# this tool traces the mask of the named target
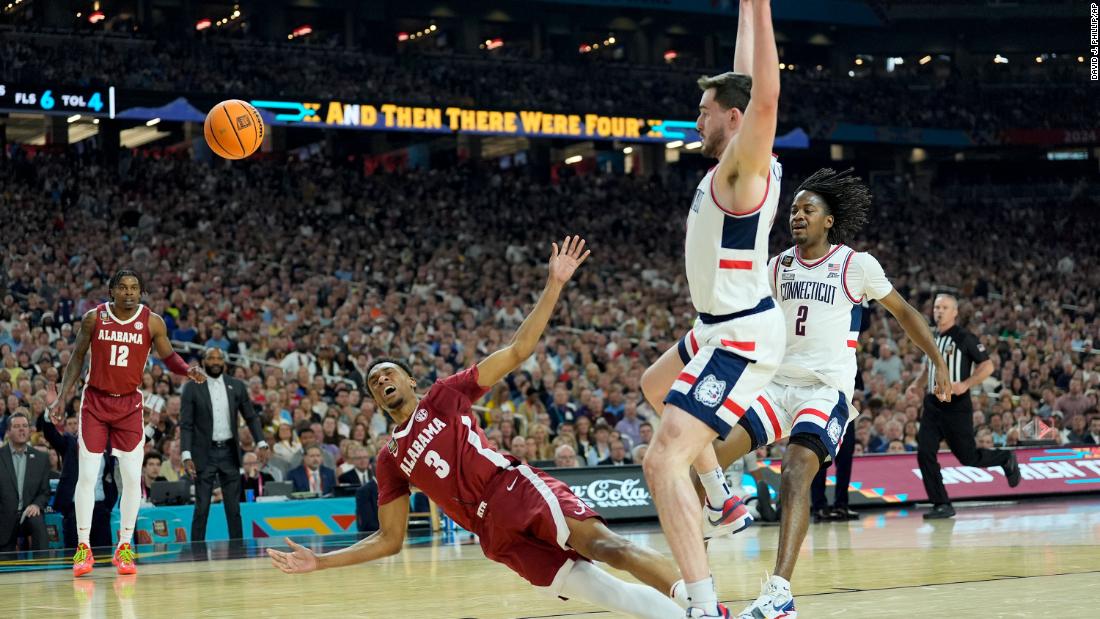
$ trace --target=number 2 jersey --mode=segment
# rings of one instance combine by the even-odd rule
[[[117,319],[108,302],[95,307],[96,317],[90,341],[90,365],[87,383],[92,387],[109,394],[122,395],[137,392],[142,382],[143,373],[152,345],[152,339],[149,322],[152,312],[145,305],[139,305],[135,314],[125,321]]]
[[[842,392],[851,400],[857,367],[856,350],[862,313],[862,302],[867,299],[882,299],[894,289],[879,263],[871,254],[858,252],[844,245],[833,245],[824,257],[814,261],[804,261],[795,246],[772,258],[769,263],[772,289],[784,313],[787,325],[787,342],[785,355],[772,381],[783,385],[804,386],[823,383]]]
[[[414,413],[405,424],[394,430],[386,446],[377,456],[376,471],[379,505],[404,498],[413,486],[424,493],[463,528],[478,534],[483,521],[478,513],[487,497],[487,489],[498,473],[519,462],[492,449],[471,410],[472,403],[489,391],[478,385],[478,368],[474,366],[454,375],[437,381],[420,401]]]

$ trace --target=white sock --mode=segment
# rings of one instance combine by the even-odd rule
[[[687,596],[686,585],[682,579],[677,581],[672,585],[669,596],[677,605],[684,609],[688,608],[690,604]]]
[[[717,615],[717,596],[712,577],[707,577],[706,579],[694,582],[686,583],[686,589],[690,607],[702,609],[706,615]]]
[[[782,577],[772,574],[769,579],[769,584],[773,585],[781,589],[783,589],[789,592],[791,587],[790,582]]]
[[[724,504],[726,500],[733,496],[725,477],[721,468],[716,468],[711,471],[699,474],[700,480],[706,492],[708,504],[712,507],[721,508]]]
[[[103,457],[103,453],[95,453],[88,451],[81,439],[79,449],[78,479],[74,494],[74,508],[77,526],[78,542],[90,546],[90,529],[94,509],[96,478],[100,470],[100,464]]]
[[[562,597],[587,601],[604,609],[643,619],[664,619],[683,616],[683,610],[668,597],[651,587],[622,581],[587,561],[577,560],[568,574],[560,592]]]
[[[140,477],[144,453],[143,444],[139,443],[132,451],[126,452],[113,451],[119,462],[119,474],[122,484],[120,506],[120,520],[119,545],[131,543],[141,501]]]

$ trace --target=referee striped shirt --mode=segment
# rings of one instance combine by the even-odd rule
[[[971,375],[975,366],[985,361],[989,358],[987,351],[975,335],[959,326],[955,325],[943,333],[937,333],[935,338],[936,346],[947,364],[949,380],[953,383],[961,382],[968,379]],[[930,360],[926,355],[925,362],[928,368],[928,393],[935,393],[935,372]],[[969,392],[959,396],[953,396],[950,403],[958,403],[964,400],[969,401]]]

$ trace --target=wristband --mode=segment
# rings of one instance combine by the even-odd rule
[[[175,352],[163,361],[165,364],[172,373],[181,376],[187,376],[190,368],[186,362]]]

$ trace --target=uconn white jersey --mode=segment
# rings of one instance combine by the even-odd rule
[[[699,183],[688,215],[685,254],[687,275],[692,302],[699,314],[726,315],[756,307],[762,299],[770,296],[767,268],[768,237],[775,217],[779,198],[782,168],[773,154],[765,195],[755,209],[743,214],[735,214],[716,201],[713,189],[716,167],[711,169]]]
[[[867,253],[857,252],[845,245],[835,245],[823,258],[810,262],[801,260],[796,246],[771,259],[769,264],[770,282],[786,320],[787,328],[786,352],[774,379],[779,384],[802,386],[823,383],[842,392],[851,400],[857,367],[856,350],[862,313],[862,302],[867,299],[882,299],[894,289],[876,259]]]

